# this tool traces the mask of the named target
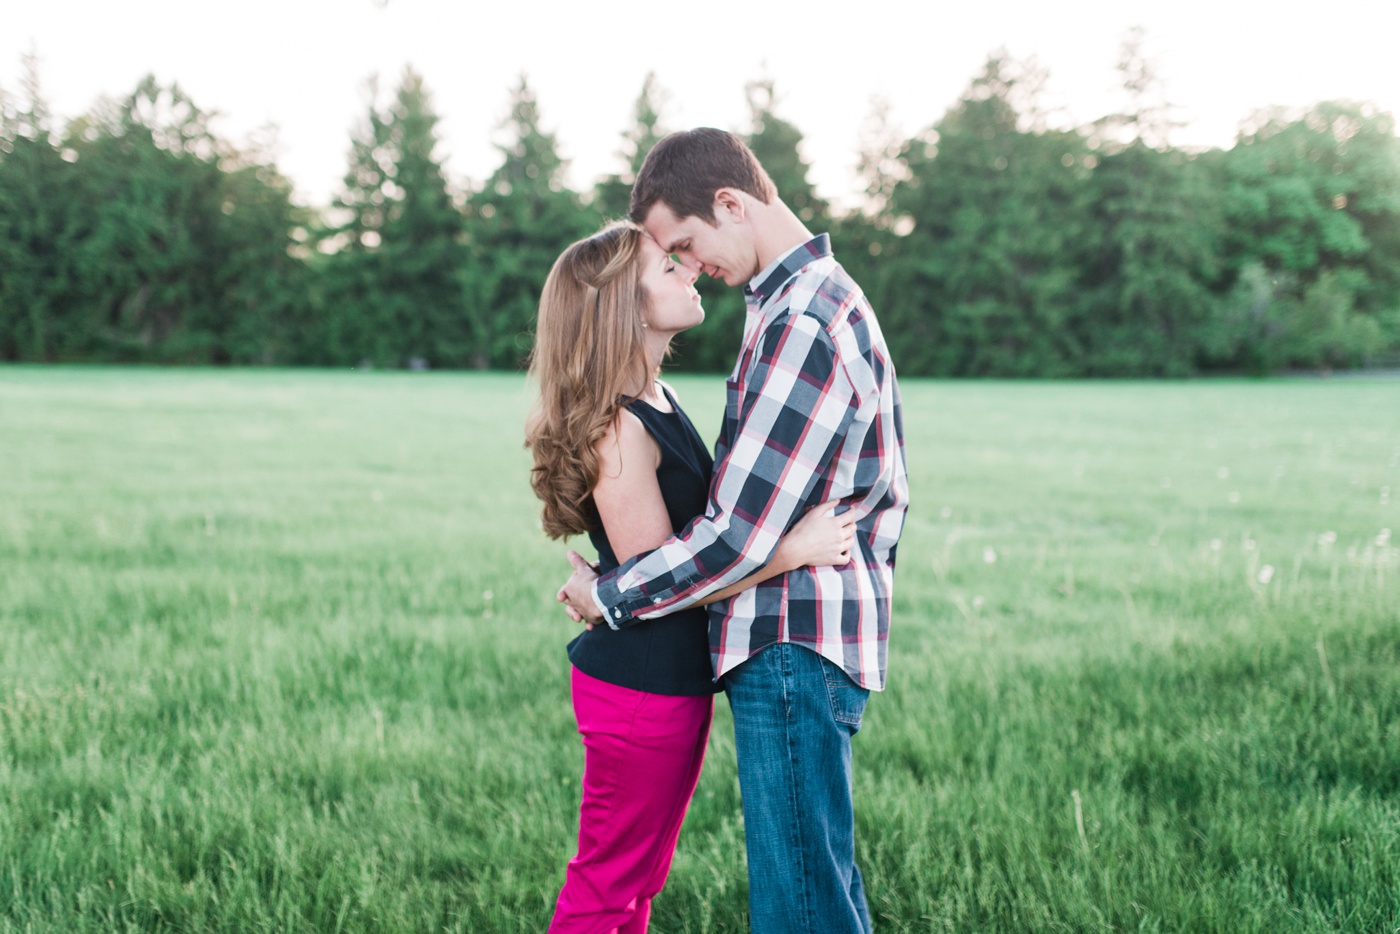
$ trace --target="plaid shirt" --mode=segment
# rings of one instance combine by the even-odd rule
[[[894,561],[908,500],[900,402],[893,366],[873,311],[860,289],[833,258],[825,233],[787,253],[754,278],[745,289],[748,310],[743,347],[727,386],[726,408],[707,511],[658,548],[634,558],[597,580],[593,596],[611,627],[622,628],[678,610],[753,573],[769,561],[780,537],[812,506],[838,498],[858,515],[853,561],[844,567],[804,567],[778,576],[709,607],[712,660],[716,679],[769,645],[788,641],[811,649],[840,666],[859,685],[876,691],[884,689]]]

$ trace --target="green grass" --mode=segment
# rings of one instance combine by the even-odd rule
[[[0,931],[543,931],[572,846],[582,755],[573,727],[563,645],[575,629],[551,599],[566,570],[560,546],[539,533],[520,437],[528,390],[517,376],[0,367]],[[1353,381],[1133,383],[952,383],[909,380],[903,386],[913,506],[899,558],[888,692],[873,698],[855,748],[859,849],[880,931],[1400,931],[1400,547],[1400,512],[1400,383]],[[721,698],[707,763],[653,927],[657,932],[745,931],[743,842],[730,720]],[[675,380],[705,436],[717,430],[722,380]]]

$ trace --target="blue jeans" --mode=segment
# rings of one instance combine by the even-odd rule
[[[724,676],[725,688],[733,713],[747,852],[751,930],[757,934],[872,932],[860,871],[855,865],[850,740],[859,728],[869,692],[855,685],[839,667],[805,647],[784,643],[770,646]]]

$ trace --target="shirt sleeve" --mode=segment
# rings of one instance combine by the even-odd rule
[[[642,553],[597,580],[593,596],[609,625],[616,629],[682,609],[711,593],[739,581],[768,563],[780,537],[798,518],[834,462],[834,457],[859,407],[858,398],[828,332],[818,318],[806,313],[781,315],[764,332],[751,376],[739,388],[737,423],[731,442],[715,467],[707,512],[653,551]]]

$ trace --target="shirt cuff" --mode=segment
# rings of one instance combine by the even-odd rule
[[[595,580],[591,592],[594,603],[599,610],[601,615],[611,629],[616,630],[620,628],[617,623],[617,620],[609,613],[609,609],[602,601],[599,594],[599,582]],[[621,617],[621,612],[617,611],[617,616]]]

